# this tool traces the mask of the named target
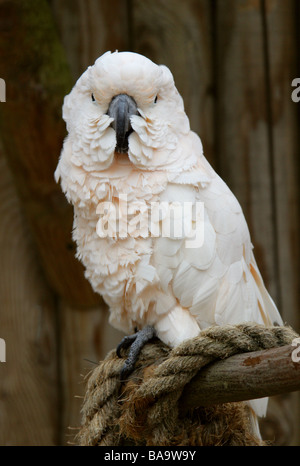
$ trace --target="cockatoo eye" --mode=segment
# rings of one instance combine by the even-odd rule
[[[156,96],[154,100],[155,105],[157,102],[158,96]]]
[[[91,96],[93,103],[95,100],[95,98],[92,92]]]

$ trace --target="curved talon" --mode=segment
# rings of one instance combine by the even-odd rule
[[[135,364],[138,358],[140,352],[146,343],[157,335],[154,328],[150,326],[146,326],[141,330],[131,335],[124,337],[118,346],[116,352],[119,358],[121,355],[121,350],[127,348],[131,345],[128,356],[121,371],[121,380],[125,380],[128,376],[134,369]]]
[[[137,336],[137,333],[130,335],[124,337],[119,344],[116,349],[116,353],[119,358],[122,358],[121,351],[123,349],[127,349],[135,340]]]

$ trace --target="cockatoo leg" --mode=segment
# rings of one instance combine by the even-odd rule
[[[126,349],[130,346],[129,354],[125,362],[120,374],[121,380],[125,380],[128,376],[133,370],[139,354],[141,350],[147,342],[156,336],[156,330],[151,326],[145,326],[143,329],[129,336],[125,336],[122,340],[118,346],[116,350],[118,357],[122,357],[121,352],[122,349]]]

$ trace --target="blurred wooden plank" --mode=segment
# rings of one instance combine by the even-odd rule
[[[268,17],[276,6],[276,2],[242,0],[222,2],[218,2],[217,19],[217,73],[219,82],[218,89],[217,112],[219,119],[217,139],[219,164],[222,176],[234,192],[242,205],[247,219],[255,248],[254,252],[267,287],[285,318],[284,297],[285,291],[282,287],[282,261],[289,260],[285,255],[290,245],[281,243],[282,230],[290,227],[282,225],[279,230],[280,214],[278,198],[286,188],[277,187],[283,162],[275,161],[275,153],[279,148],[277,138],[283,138],[283,127],[289,127],[288,133],[292,138],[293,124],[287,110],[277,113],[277,117],[280,121],[277,128],[272,126],[274,117],[273,108],[289,108],[290,93],[283,97],[282,90],[291,84],[286,81],[288,71],[283,72],[284,67],[289,67],[289,53],[284,61],[284,51],[289,40],[282,41],[283,46],[272,44],[273,58],[271,55],[268,32],[266,28],[265,14]],[[269,416],[263,423],[263,432],[267,429],[275,436],[280,432],[280,438],[276,437],[276,441],[289,444],[296,420],[294,414],[296,406],[291,401],[291,396],[288,403],[286,399],[282,401],[289,424],[273,418],[277,423],[272,425]],[[270,76],[277,77],[277,93],[271,92]],[[286,18],[279,19],[283,11],[277,11],[277,20],[281,22],[283,29],[287,28]],[[277,55],[281,56],[281,65],[273,60]],[[287,105],[278,104],[281,99],[286,99]],[[287,195],[280,202],[283,209]],[[289,214],[285,212],[284,216],[286,221]],[[271,413],[273,400],[269,403]],[[280,402],[278,397],[277,402],[277,410]],[[287,174],[284,182],[292,182],[287,180]],[[274,27],[271,21],[268,26]],[[288,265],[291,274],[292,266]]]
[[[128,2],[123,0],[112,0],[108,1],[94,0],[65,0],[62,2],[59,0],[50,0],[50,4],[55,18],[61,40],[64,47],[73,77],[77,79],[88,66],[92,65],[97,58],[107,51],[124,50],[129,50],[130,33]]]
[[[298,108],[291,98],[291,81],[299,75],[297,59],[297,35],[295,17],[296,10],[294,0],[287,0],[283,3],[279,0],[265,0],[264,5],[264,18],[268,57],[269,72],[268,77],[269,82],[268,92],[272,146],[272,170],[276,216],[276,222],[279,274],[279,284],[281,292],[281,311],[284,319],[299,332],[300,328],[300,318],[299,314],[300,302],[300,257],[299,234],[300,222],[299,203],[300,203],[298,182],[299,154],[300,146]],[[291,415],[293,428],[292,436],[286,428],[291,445],[299,445],[300,437],[299,417],[300,413],[300,400],[299,393],[290,396]],[[287,404],[286,398],[282,397],[282,402]],[[281,437],[284,437],[284,429],[281,429]],[[277,399],[277,407],[281,403]]]
[[[72,82],[65,58],[56,33],[51,12],[45,0],[33,0],[29,3],[18,0],[10,0],[0,2],[0,39],[1,73],[6,82],[7,102],[1,107],[0,124],[5,152],[16,181],[19,194],[38,248],[41,261],[51,288],[66,301],[80,307],[94,305],[100,301],[83,275],[83,268],[74,256],[74,247],[71,237],[73,213],[53,176],[66,132],[64,123],[61,116],[61,108],[64,95],[70,91]]]
[[[274,219],[275,208],[272,187],[271,158],[268,123],[268,115],[264,47],[264,35],[260,2],[249,0],[229,0],[225,2],[218,2],[217,19],[217,56],[218,98],[216,110],[218,117],[218,131],[217,136],[220,174],[235,194],[243,208],[255,248],[254,253],[266,285],[274,300],[279,305],[278,263],[276,249],[276,227]]]
[[[143,54],[158,64],[164,64],[169,67],[174,77],[176,86],[184,100],[186,112],[190,119],[191,127],[201,137],[206,157],[215,168],[214,132],[213,105],[214,101],[213,88],[214,82],[212,60],[212,0],[187,0],[183,2],[179,0],[168,2],[161,0],[150,2],[146,0],[132,1],[132,41],[133,51]]]
[[[300,298],[299,294],[300,284],[300,261],[299,228],[300,228],[298,175],[297,171],[299,166],[299,130],[298,109],[291,97],[291,81],[300,74],[297,65],[297,50],[294,0],[288,0],[281,2],[280,0],[266,1],[265,17],[269,59],[269,80],[268,93],[270,104],[270,119],[272,135],[272,145],[274,192],[277,213],[276,218],[276,225],[278,240],[279,274],[282,302],[282,313],[285,320],[299,332],[300,326],[300,318],[298,310],[300,306]]]
[[[40,269],[31,235],[28,229],[9,168],[0,147],[0,267],[1,271],[0,290],[0,336],[6,341],[6,363],[0,363],[0,444],[18,446],[56,445],[58,440],[57,431],[59,420],[59,398],[57,388],[56,320],[53,300]]]

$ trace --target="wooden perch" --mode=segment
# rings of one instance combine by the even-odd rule
[[[189,409],[201,406],[211,406],[215,404],[248,400],[281,394],[294,391],[300,390],[300,362],[294,362],[292,358],[292,353],[297,347],[290,345],[266,350],[235,355],[224,360],[215,362],[202,369],[191,381],[185,388],[181,397],[180,402],[182,409],[181,414],[184,415]]]

